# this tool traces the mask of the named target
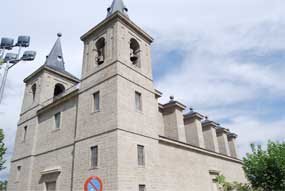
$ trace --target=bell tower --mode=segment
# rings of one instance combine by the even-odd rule
[[[84,43],[84,59],[82,71],[82,78],[84,79],[110,65],[118,62],[124,65],[152,80],[152,73],[150,53],[150,46],[153,40],[150,36],[129,19],[127,12],[128,10],[122,0],[114,0],[111,6],[107,10],[107,17],[100,23],[81,37],[81,39]]]
[[[85,92],[79,98],[79,113],[81,110],[81,100],[85,101],[89,99],[89,105],[88,111],[93,111],[95,101],[90,101],[94,99],[93,94],[100,91],[100,100],[101,106],[100,111],[90,117],[79,114],[79,122],[86,124],[88,120],[92,120],[98,116],[102,115],[114,123],[111,128],[105,125],[104,129],[106,130],[121,126],[125,129],[132,129],[138,132],[144,132],[150,134],[157,129],[149,127],[140,128],[134,124],[131,128],[125,122],[130,120],[124,118],[141,113],[145,117],[153,118],[153,116],[147,116],[151,111],[156,112],[158,107],[156,98],[157,95],[153,85],[152,75],[151,52],[151,44],[154,39],[133,22],[131,20],[128,15],[128,10],[122,0],[114,0],[112,4],[107,10],[107,17],[101,22],[81,37],[84,44],[84,49],[81,86],[81,92]],[[87,89],[90,95],[85,95]],[[144,123],[142,116],[138,115],[141,119]],[[79,134],[83,134],[78,129]],[[102,117],[96,120],[102,120]],[[87,110],[82,108],[84,112]],[[93,133],[96,130],[92,129]]]
[[[48,55],[44,64],[40,68],[24,79],[26,86],[25,91],[22,108],[22,113],[30,110],[37,106],[46,102],[50,99],[57,96],[62,93],[67,89],[73,86],[78,83],[79,83],[79,79],[74,76],[66,71],[61,42],[62,33],[57,33],[57,39],[53,47]]]
[[[142,137],[149,137],[158,138],[160,125],[157,99],[160,95],[154,88],[152,77],[151,52],[151,44],[154,39],[133,22],[131,20],[128,14],[128,10],[122,0],[114,0],[112,4],[107,10],[107,17],[101,22],[81,37],[84,44],[84,50],[81,82],[80,87],[78,101],[78,114],[76,134],[76,151],[74,173],[78,172],[83,169],[89,172],[84,177],[95,174],[103,178],[108,174],[113,174],[113,176],[108,178],[108,183],[104,185],[106,190],[135,190],[138,183],[133,184],[134,188],[128,189],[121,187],[128,180],[125,174],[118,175],[128,168],[138,168],[137,163],[125,167],[126,161],[137,162],[136,155],[129,156],[128,152],[136,153],[139,145],[147,145],[151,139],[146,140]],[[90,148],[98,148],[101,152],[95,168],[91,170],[87,160],[83,165],[82,157],[90,152]],[[84,178],[79,174],[75,174],[73,179],[84,182]],[[75,186],[75,191],[81,188]],[[118,181],[118,177],[122,177],[122,180]],[[91,157],[86,156],[87,159]]]

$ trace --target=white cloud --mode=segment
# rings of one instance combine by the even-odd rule
[[[246,105],[254,105],[256,101],[261,99],[272,102],[285,96],[285,88],[282,83],[285,79],[284,73],[285,69],[285,65],[264,64],[260,62],[253,60],[246,62],[237,59],[232,55],[236,52],[251,51],[258,50],[261,52],[253,52],[261,54],[255,56],[265,56],[266,52],[272,52],[285,49],[284,43],[285,22],[284,15],[281,11],[283,2],[279,1],[269,2],[258,2],[239,1],[237,5],[231,1],[219,7],[208,2],[208,6],[214,6],[218,10],[214,15],[215,18],[207,18],[196,15],[196,22],[192,24],[193,19],[188,16],[194,13],[185,14],[183,11],[184,16],[178,14],[177,18],[181,19],[178,25],[174,27],[167,25],[164,26],[163,34],[160,39],[163,49],[174,49],[178,47],[186,52],[183,63],[156,82],[158,88],[164,92],[166,96],[161,100],[166,102],[169,95],[175,95],[176,98],[206,114],[210,114],[213,120],[223,120],[227,119],[231,122],[224,123],[227,127],[240,134],[240,146],[242,155],[249,151],[251,142],[256,142],[264,144],[268,139],[275,140],[284,139],[284,124],[283,113],[276,112],[277,119],[273,120],[269,120],[270,114],[274,108],[270,108],[266,111],[260,111],[256,108],[252,107],[239,107]],[[264,119],[259,116],[264,116],[268,115],[268,119]],[[240,53],[240,57],[247,56]],[[179,30],[171,30],[172,27]]]
[[[285,132],[285,119],[283,118],[274,122],[259,121],[261,120],[259,119],[254,119],[248,116],[239,116],[241,117],[234,118],[232,123],[229,123],[228,126],[235,130],[236,133],[239,134],[238,145],[239,147],[241,152],[241,156],[245,156],[246,153],[251,152],[249,145],[251,143],[264,146],[266,145],[268,140],[277,141],[285,141],[285,136],[284,138]]]
[[[172,73],[171,72],[157,83],[157,86],[161,88],[166,94],[173,94],[185,101],[188,99],[198,105],[204,104],[208,104],[208,106],[215,106],[231,104],[244,101],[249,101],[254,99],[262,93],[266,96],[285,96],[285,88],[280,82],[284,80],[284,76],[282,70],[278,70],[279,68],[271,69],[273,68],[262,65],[259,65],[255,63],[251,64],[239,64],[228,58],[212,57],[214,56],[207,57],[207,54],[202,54],[194,55],[195,53],[191,52],[191,59],[185,58],[185,62],[180,69]]]

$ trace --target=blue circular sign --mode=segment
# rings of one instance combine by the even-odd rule
[[[99,177],[95,176],[91,176],[93,177],[88,178],[84,185],[84,191],[103,191],[103,185],[102,181]]]

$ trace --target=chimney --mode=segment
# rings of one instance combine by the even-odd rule
[[[205,117],[204,116],[197,112],[194,112],[192,108],[190,108],[190,112],[188,114],[184,115],[184,124],[185,128],[186,140],[187,143],[198,147],[205,148],[205,143],[203,133],[201,120]]]
[[[238,157],[237,153],[236,144],[236,140],[238,136],[234,133],[230,133],[230,131],[227,136],[228,138],[228,142],[229,146],[230,154],[232,157],[236,158]]]
[[[216,130],[219,124],[216,123],[212,121],[208,120],[207,116],[206,119],[206,120],[202,122],[203,136],[204,136],[205,144],[205,148],[207,149],[218,153],[219,151],[219,149],[217,137]]]
[[[218,129],[217,127],[216,133],[217,131],[217,136],[219,148],[220,153],[222,153],[222,154],[230,156],[230,151],[229,147],[228,136],[229,130],[221,127],[219,127]]]
[[[164,123],[164,133],[166,137],[183,142],[186,142],[184,125],[183,116],[183,111],[185,110],[186,106],[176,101],[174,101],[174,97],[172,95],[169,102],[161,107],[160,110],[163,115]]]

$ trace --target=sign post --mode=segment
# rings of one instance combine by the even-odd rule
[[[103,191],[103,184],[102,180],[99,177],[95,176],[91,176],[93,177],[89,177],[86,181],[84,185],[84,191]]]

